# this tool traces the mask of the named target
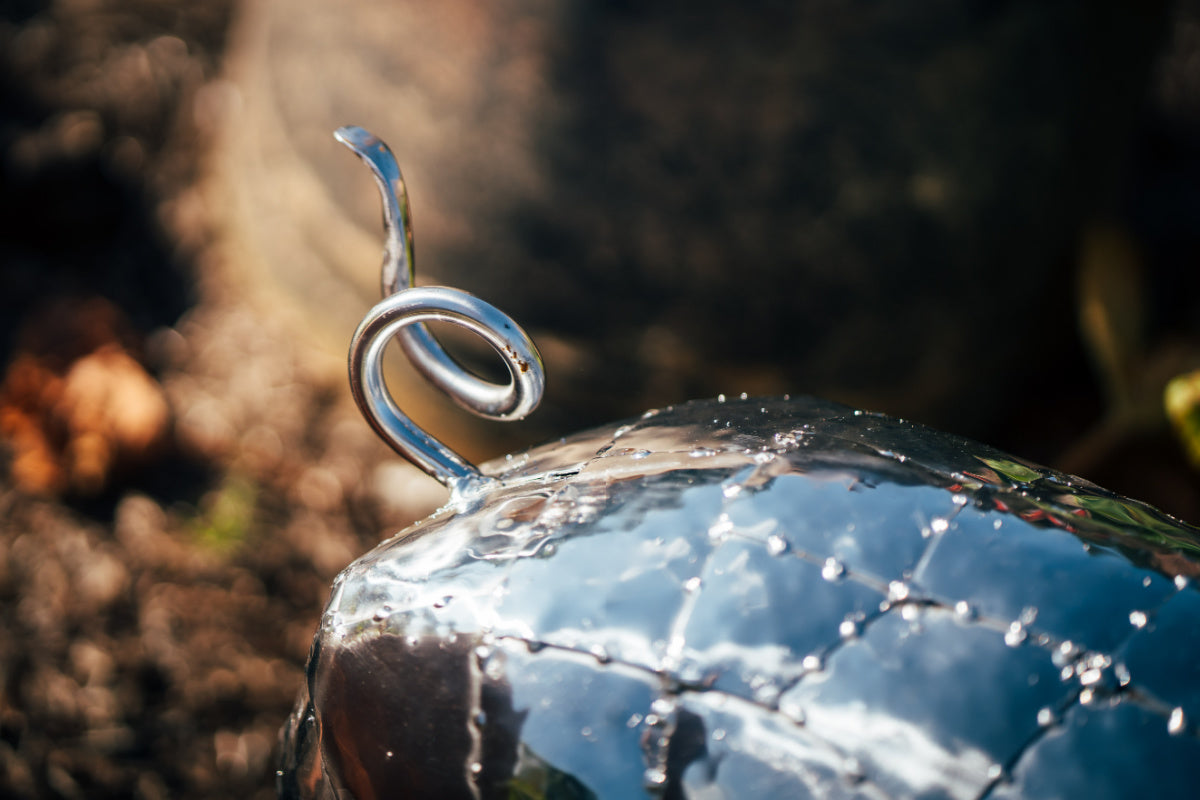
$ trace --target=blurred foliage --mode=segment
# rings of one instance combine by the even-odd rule
[[[247,477],[231,474],[224,479],[219,487],[202,498],[198,513],[189,521],[188,526],[198,543],[209,549],[222,554],[229,554],[244,545],[251,535],[255,521],[257,500],[259,492],[257,485]]]
[[[1168,382],[1163,394],[1163,400],[1166,413],[1192,465],[1200,470],[1200,370],[1177,376]]]

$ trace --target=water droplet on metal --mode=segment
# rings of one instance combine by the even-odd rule
[[[1037,713],[1037,722],[1040,727],[1049,727],[1059,723],[1060,717],[1055,709],[1048,707],[1042,707]]]
[[[781,692],[779,687],[774,682],[766,682],[754,690],[753,695],[756,702],[767,707],[774,707],[778,701]]]
[[[648,789],[653,790],[660,788],[665,785],[667,778],[665,769],[658,767],[653,767],[646,770],[643,775],[643,780],[645,785]]]
[[[705,458],[713,456],[717,454],[717,451],[711,448],[705,447],[697,447],[688,452],[688,456],[694,458]]]
[[[657,795],[665,784],[668,752],[671,738],[675,726],[676,702],[674,698],[667,696],[660,696],[651,703],[650,710],[644,718],[646,728],[641,735],[641,745],[647,768],[643,774],[644,786],[653,794]]]
[[[1117,663],[1114,667],[1114,675],[1120,688],[1128,686],[1131,680],[1131,675],[1127,666],[1123,663]]]
[[[1062,668],[1072,664],[1078,657],[1081,651],[1079,646],[1069,640],[1065,640],[1060,643],[1051,654],[1052,658],[1052,663],[1057,667]]]
[[[676,702],[672,699],[665,697],[657,697],[651,704],[650,712],[661,719],[666,719],[676,711]]]
[[[1023,643],[1027,638],[1028,634],[1023,624],[1019,621],[1013,621],[1010,625],[1004,637],[1005,643],[1010,647],[1016,647]]]
[[[776,445],[786,448],[791,448],[796,446],[803,432],[799,431],[794,431],[790,432],[778,432],[774,434],[773,439]]]
[[[708,531],[709,539],[714,543],[719,543],[723,541],[731,534],[734,529],[734,525],[728,514],[721,513]]]
[[[835,558],[829,557],[823,564],[821,573],[824,580],[831,582],[836,582],[843,578],[846,572],[844,564]]]

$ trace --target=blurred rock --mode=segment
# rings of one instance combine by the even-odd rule
[[[95,494],[107,487],[114,472],[144,464],[161,452],[169,431],[170,415],[164,391],[129,351],[127,325],[116,307],[100,299],[63,301],[30,319],[0,387],[0,430],[12,448],[11,473],[19,488],[32,492]]]

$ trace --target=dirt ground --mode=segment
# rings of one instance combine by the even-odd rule
[[[346,388],[284,325],[245,303],[228,277],[234,273],[201,186],[221,102],[220,76],[236,0],[182,3],[165,0],[15,0],[0,10],[0,158],[0,431],[7,467],[0,478],[0,796],[16,798],[272,798],[275,737],[300,684],[311,636],[335,573],[387,533],[433,509],[443,497],[439,486],[394,458],[349,406]],[[1195,508],[1195,479],[1177,454],[1156,437],[1121,464],[1157,464],[1152,476],[1181,514]]]
[[[218,276],[225,274],[197,185],[212,132],[205,127],[206,92],[218,75],[232,10],[230,3],[140,2],[13,4],[0,17],[0,147],[4,154],[0,208],[0,345],[7,372],[0,402],[6,465],[0,489],[0,796],[15,798],[272,798],[275,737],[296,693],[316,620],[335,572],[387,532],[434,507],[441,487],[391,459],[326,376],[286,331],[243,305]],[[132,420],[113,418],[123,408],[138,409]]]

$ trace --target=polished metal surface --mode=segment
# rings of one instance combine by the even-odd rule
[[[465,292],[443,287],[421,287],[402,290],[386,298],[372,308],[351,339],[349,363],[349,378],[353,397],[372,428],[394,449],[456,492],[468,491],[485,480],[477,469],[447,446],[417,426],[399,409],[384,380],[382,359],[386,346],[400,330],[429,321],[449,322],[474,332],[490,344],[508,368],[516,404],[498,419],[520,419],[535,408],[544,390],[544,371],[536,346],[517,324],[493,306]]]
[[[482,467],[492,481],[380,545],[340,574],[314,644],[305,690],[284,733],[280,789],[283,798],[932,798],[1193,797],[1200,772],[1200,592],[1200,538],[1196,529],[1081,480],[1031,465],[991,448],[905,422],[807,398],[694,402],[562,440]]]
[[[514,381],[503,385],[490,383],[470,373],[453,360],[433,337],[423,323],[418,321],[394,331],[406,355],[421,374],[460,405],[482,416],[505,420],[522,418],[538,405],[541,395],[532,380],[542,368],[540,358],[525,359],[524,373],[513,373]],[[414,271],[415,260],[412,219],[405,186],[398,164],[387,145],[373,134],[358,126],[344,126],[335,132],[335,138],[354,152],[370,169],[380,193],[385,231],[385,241],[381,272],[381,292],[384,298],[415,286]],[[502,320],[511,327],[502,335],[525,351],[537,352],[528,336],[506,316]],[[488,305],[482,312],[491,317],[499,313]],[[483,302],[471,297],[470,303],[485,307]]]
[[[381,197],[386,238],[380,276],[383,300],[369,311],[352,338],[349,359],[349,377],[353,398],[373,429],[396,451],[457,492],[469,491],[484,480],[478,470],[453,450],[414,424],[399,408],[384,382],[382,361],[385,348],[394,336],[414,366],[456,403],[480,415],[499,420],[520,420],[540,404],[546,378],[540,354],[529,335],[507,315],[471,294],[447,287],[414,287],[414,251],[411,216],[401,171],[387,145],[363,128],[348,125],[335,131],[335,138],[349,148],[370,168]],[[507,384],[493,384],[470,373],[445,352],[424,324],[430,321],[447,322],[470,330],[485,340],[504,361],[512,380]]]

